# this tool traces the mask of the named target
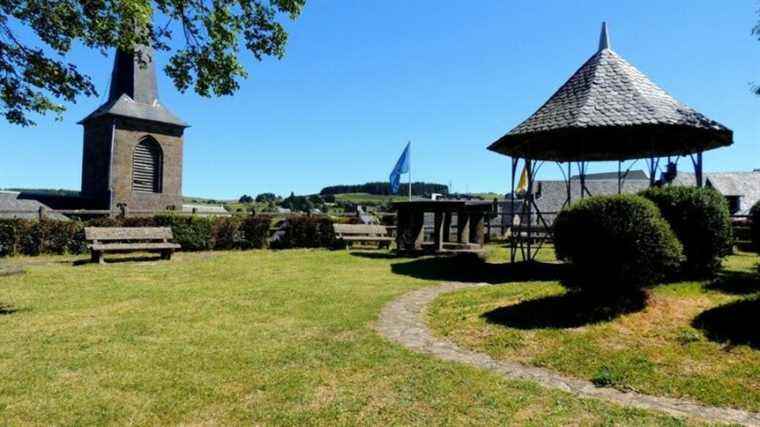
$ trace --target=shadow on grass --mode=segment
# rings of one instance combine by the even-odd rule
[[[7,315],[9,315],[17,312],[18,310],[14,307],[0,303],[0,316]]]
[[[563,277],[568,267],[562,264],[538,263],[493,264],[484,262],[476,256],[459,255],[455,256],[424,257],[394,264],[391,267],[392,273],[432,281],[501,284],[530,281],[557,281]],[[392,254],[380,253],[370,253],[354,252],[352,256],[374,259],[392,259],[396,257]]]
[[[760,292],[760,274],[754,272],[734,271],[722,271],[714,281],[707,286],[708,289],[736,295],[747,295]]]
[[[490,323],[502,325],[507,327],[521,329],[566,328],[573,328],[613,320],[621,315],[640,311],[645,308],[647,301],[647,294],[644,290],[632,294],[611,299],[597,297],[579,292],[573,292],[521,302],[514,305],[499,308],[481,315]]]
[[[105,265],[112,264],[128,263],[139,262],[152,262],[161,261],[161,256],[144,255],[144,256],[115,257],[111,258],[105,258]],[[97,265],[97,263],[93,263],[90,258],[74,260],[72,264],[74,266],[86,265],[90,264]]]
[[[717,307],[702,313],[693,320],[692,326],[703,331],[708,338],[713,341],[733,345],[747,345],[755,349],[760,349],[760,302],[760,296],[752,299],[741,300]]]

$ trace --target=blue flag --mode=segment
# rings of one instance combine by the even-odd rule
[[[409,142],[401,155],[391,173],[389,178],[390,186],[391,193],[397,193],[399,189],[400,185],[400,178],[402,174],[409,172],[410,168],[410,142]]]

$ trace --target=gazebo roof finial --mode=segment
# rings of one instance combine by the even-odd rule
[[[603,21],[599,44],[599,51],[601,51],[607,49],[611,49],[607,27],[607,23]]]

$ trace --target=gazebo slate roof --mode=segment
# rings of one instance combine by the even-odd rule
[[[733,144],[733,134],[731,130],[676,100],[610,48],[606,25],[603,26],[599,50],[533,115],[488,147],[492,151],[515,157],[557,161],[616,160],[691,154]]]

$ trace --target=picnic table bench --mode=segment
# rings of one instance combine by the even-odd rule
[[[171,242],[174,236],[170,227],[85,227],[85,238],[88,242],[88,247],[91,251],[92,261],[103,264],[105,253],[153,252],[160,253],[162,259],[169,260],[175,250],[181,249],[181,245]]]
[[[376,243],[379,248],[388,248],[395,239],[389,235],[388,230],[385,226],[379,225],[357,224],[333,224],[333,226],[337,239],[344,242],[349,248],[355,243]]]

